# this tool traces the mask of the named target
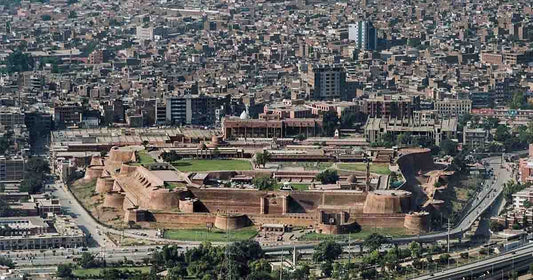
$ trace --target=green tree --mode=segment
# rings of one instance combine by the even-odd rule
[[[3,199],[0,199],[0,217],[6,217],[11,216],[11,209],[7,201]]]
[[[320,268],[322,272],[322,274],[326,277],[331,277],[332,275],[333,267],[331,262],[327,261],[320,264]]]
[[[422,248],[420,244],[418,242],[414,241],[409,244],[409,249],[411,253],[411,257],[414,259],[420,258],[420,257],[422,254]]]
[[[271,154],[267,151],[265,149],[265,151],[258,153],[255,154],[255,160],[258,165],[262,165],[263,167],[263,169],[266,165],[271,159]]]
[[[447,253],[443,254],[442,253],[439,257],[439,262],[442,264],[447,264],[450,260],[450,255]]]
[[[53,18],[49,15],[47,14],[43,15],[42,14],[41,19],[44,21],[49,21]]]
[[[81,256],[77,263],[77,264],[83,268],[91,268],[98,267],[98,264],[93,254],[86,252],[84,252]]]
[[[328,111],[323,114],[323,134],[326,136],[330,137],[334,136],[335,130],[339,128],[338,127],[339,119],[336,112],[330,111]]]
[[[377,233],[373,233],[367,237],[364,241],[363,246],[367,248],[371,251],[378,250],[382,245],[387,243],[388,242],[387,238]]]
[[[357,118],[356,114],[352,112],[348,112],[341,115],[340,124],[341,122],[341,128],[352,128],[357,119]]]
[[[9,257],[5,256],[0,256],[0,265],[2,266],[6,266],[10,268],[14,268],[15,264],[14,263]]]
[[[57,268],[56,276],[60,278],[69,278],[73,277],[72,270],[72,268],[70,264],[59,264]]]
[[[504,225],[503,225],[496,221],[491,221],[490,224],[490,230],[493,232],[499,232],[503,230],[504,229]]]
[[[338,171],[334,170],[327,169],[323,171],[316,175],[315,179],[319,180],[322,184],[331,184],[336,183],[339,179],[339,177],[337,172]]]
[[[494,140],[501,142],[503,142],[511,136],[509,129],[509,127],[505,125],[499,125],[496,127],[496,131],[494,136]]]
[[[440,149],[445,155],[449,155],[453,156],[456,155],[457,151],[457,143],[451,140],[447,139],[444,140],[440,142]]]
[[[256,186],[259,190],[273,190],[274,188],[277,184],[276,180],[268,175],[260,175],[262,176],[258,176],[253,179],[252,180],[252,184]]]
[[[23,52],[19,50],[17,50],[10,54],[7,58],[6,67],[7,65],[7,72],[9,73],[20,72],[29,71],[33,69],[34,65],[34,61],[32,57],[28,54],[21,53]]]
[[[485,129],[485,130],[489,130],[497,127],[499,123],[499,119],[494,117],[489,117],[484,120],[483,125]]]
[[[78,17],[76,11],[70,11],[69,16],[68,14],[68,18],[73,19]]]
[[[320,243],[316,246],[313,255],[313,261],[318,262],[330,262],[330,263],[337,259],[342,253],[342,249],[341,245],[332,240],[328,240]]]

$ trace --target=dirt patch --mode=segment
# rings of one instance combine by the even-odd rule
[[[82,179],[75,182],[70,186],[70,190],[82,205],[86,209],[91,213],[91,215],[102,223],[113,227],[118,228],[125,226],[123,221],[124,213],[123,209],[117,209],[105,207],[101,207],[104,199],[102,194],[95,193],[96,179],[87,181]]]

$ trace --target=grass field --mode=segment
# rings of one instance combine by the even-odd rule
[[[74,276],[79,277],[86,277],[92,275],[100,275],[104,272],[102,271],[106,268],[92,268],[88,269],[73,269],[73,272]],[[146,273],[150,272],[150,267],[148,266],[145,266],[141,267],[116,267],[114,268],[123,271],[127,270],[132,271],[138,271],[142,273]]]
[[[333,163],[329,162],[277,162],[280,166],[284,168],[289,167],[303,167],[305,171],[306,170],[323,170],[331,167]]]
[[[339,169],[355,171],[366,171],[366,164],[364,163],[340,163],[336,165]],[[370,164],[370,172],[373,173],[388,175],[392,172],[389,169],[388,164],[378,163],[376,164]]]
[[[225,170],[229,171],[236,170],[252,170],[252,166],[250,162],[245,160],[234,160],[230,159],[226,160],[217,160],[180,160],[172,163],[178,170],[186,172],[197,171],[212,171]]]
[[[374,229],[361,230],[360,232],[348,234],[330,235],[315,233],[308,233],[302,236],[299,240],[308,241],[318,241],[331,239],[340,240],[349,240],[347,239],[356,240],[362,240],[364,239],[373,233],[377,233],[384,236],[400,237],[409,235],[406,229],[402,228],[378,228]]]
[[[145,150],[138,150],[136,154],[138,157],[138,163],[141,165],[153,163],[155,162],[155,159],[149,155],[147,151]]]
[[[86,202],[94,195],[96,183],[96,179],[90,181],[81,183],[80,181],[76,182],[70,186],[70,188],[71,192],[75,195],[78,200],[82,201],[82,203]]]
[[[165,231],[164,237],[170,239],[182,240],[187,241],[199,241],[222,242],[227,241],[227,237],[226,232],[221,230],[213,229],[209,232],[205,229],[183,229],[179,230],[169,230]],[[247,240],[253,238],[257,233],[256,227],[248,227],[237,230],[231,231],[230,232],[229,236],[231,241],[236,241]]]
[[[291,183],[291,185],[294,189],[295,190],[308,190],[309,184],[293,183]],[[281,184],[280,185],[281,187]]]

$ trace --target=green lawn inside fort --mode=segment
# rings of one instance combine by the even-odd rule
[[[89,268],[85,269],[79,268],[81,269],[73,269],[73,275],[76,277],[88,277],[92,276],[101,277],[101,276],[106,268]],[[109,267],[112,268],[117,269],[121,271],[136,271],[142,273],[146,273],[150,272],[150,267],[148,266],[142,266],[140,267]]]
[[[177,169],[184,172],[201,171],[227,171],[248,170],[252,170],[252,166],[250,162],[246,160],[230,159],[222,159],[204,160],[200,160],[193,159],[189,160],[180,160],[172,163]]]
[[[151,156],[150,156],[146,150],[138,150],[136,154],[138,158],[138,164],[141,165],[150,164],[155,162],[155,159]]]
[[[256,235],[258,231],[254,226],[244,228],[230,231],[227,235],[226,231],[215,229],[209,231],[206,229],[174,229],[166,230],[164,234],[165,238],[178,240],[189,241],[202,241],[219,242],[223,242],[228,241],[228,234],[229,236],[229,241],[238,241],[247,240],[252,238]]]
[[[366,171],[366,164],[364,163],[338,163],[337,165],[338,169],[344,170],[355,171]],[[389,165],[385,163],[371,163],[370,166],[370,172],[373,173],[382,174],[387,175],[391,173],[390,168],[389,170]]]
[[[332,239],[335,240],[363,240],[367,237],[373,233],[377,233],[384,236],[398,237],[407,236],[411,235],[407,229],[401,228],[378,228],[364,229],[364,227],[361,231],[353,233],[347,234],[341,234],[335,235],[323,234],[312,232],[306,234],[299,238],[300,241],[320,241]]]

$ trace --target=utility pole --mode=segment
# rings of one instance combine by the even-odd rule
[[[450,249],[450,224],[449,219],[448,217],[447,226],[448,227],[447,234],[447,252],[449,255]]]

